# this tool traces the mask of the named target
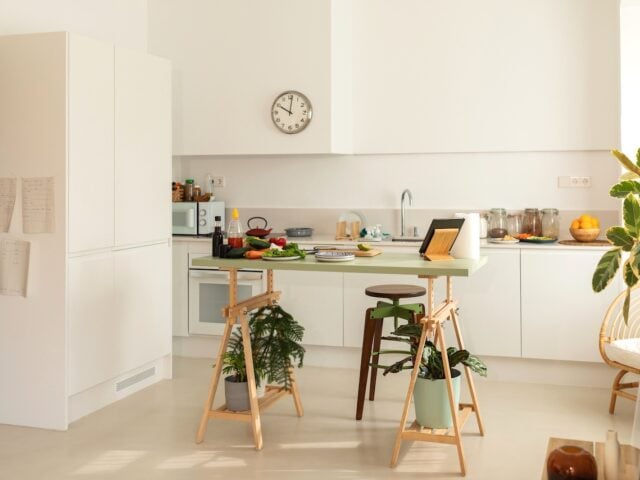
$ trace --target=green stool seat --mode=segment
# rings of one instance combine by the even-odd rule
[[[356,420],[362,419],[367,380],[369,376],[369,362],[376,364],[381,341],[383,322],[384,318],[394,317],[394,328],[398,329],[398,320],[402,319],[415,323],[419,317],[424,314],[424,305],[419,303],[409,304],[400,304],[400,299],[420,297],[426,295],[426,288],[414,285],[394,284],[392,285],[378,285],[365,288],[365,294],[371,297],[388,299],[392,302],[378,301],[376,307],[368,308],[365,317],[358,393],[356,413]],[[375,388],[377,377],[377,368],[373,367],[371,373],[369,398],[370,402],[375,399]]]

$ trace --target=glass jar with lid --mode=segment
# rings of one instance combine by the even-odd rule
[[[488,234],[489,238],[503,238],[507,233],[507,214],[505,208],[494,208],[490,210],[489,217]]]
[[[522,233],[530,234],[536,236],[542,236],[541,214],[539,208],[525,208],[522,229]]]
[[[542,210],[542,217],[541,224],[542,236],[557,239],[559,235],[559,213],[558,209],[552,208],[546,208]]]
[[[508,215],[507,220],[507,229],[509,236],[515,237],[521,233],[522,227],[522,216],[519,214],[515,214],[511,215]]]

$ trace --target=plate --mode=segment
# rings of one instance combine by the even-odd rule
[[[491,238],[487,240],[489,243],[500,244],[514,244],[519,243],[519,239],[510,240],[506,240],[499,238]]]
[[[557,239],[553,239],[533,238],[527,238],[525,239],[521,239],[520,242],[527,243],[533,243],[540,244],[553,243],[557,242]]]
[[[335,251],[321,251],[317,252],[315,256],[318,261],[325,262],[339,262],[350,261],[355,259],[355,255],[351,253]]]
[[[301,258],[300,256],[279,257],[269,257],[263,256],[262,259],[266,261],[288,261],[297,260]]]

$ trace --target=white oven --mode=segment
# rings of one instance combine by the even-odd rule
[[[209,268],[192,265],[193,258],[208,256],[211,254],[189,254],[189,334],[197,334],[220,335],[224,332],[225,319],[222,315],[222,309],[229,303],[229,272],[215,268]],[[237,293],[239,302],[264,291],[263,272],[259,270],[251,270],[243,269],[238,271],[238,286]]]

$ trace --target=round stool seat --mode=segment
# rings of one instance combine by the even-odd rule
[[[426,295],[426,289],[420,286],[404,284],[389,284],[385,285],[377,285],[369,287],[365,289],[365,294],[370,297],[385,298],[395,300],[402,298],[411,298]]]

